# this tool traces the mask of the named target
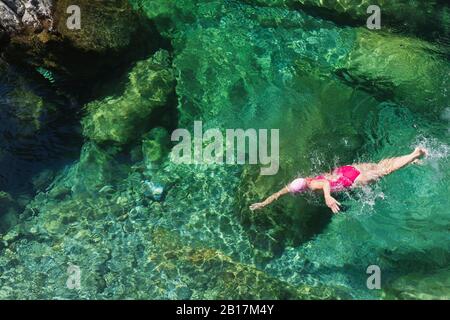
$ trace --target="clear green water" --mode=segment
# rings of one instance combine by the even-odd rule
[[[252,166],[203,166],[176,165],[167,158],[167,138],[155,139],[155,132],[136,133],[133,126],[150,100],[156,104],[171,78],[166,63],[155,69],[158,59],[141,61],[131,70],[123,93],[90,103],[82,123],[85,140],[79,160],[55,171],[56,177],[37,193],[11,224],[11,213],[2,215],[2,225],[8,225],[0,239],[0,298],[86,298],[195,299],[236,298],[311,299],[334,298],[372,299],[387,298],[450,298],[450,197],[450,117],[448,44],[414,34],[415,28],[401,34],[393,30],[378,32],[321,19],[281,1],[275,6],[264,6],[265,1],[132,0],[132,4],[154,21],[160,33],[172,42],[173,75],[176,80],[177,126],[192,129],[193,120],[202,120],[207,128],[280,128],[280,172],[274,176],[258,176],[259,168]],[[347,209],[341,215],[332,216],[318,196],[287,197],[255,215],[247,209],[250,204],[281,188],[294,177],[322,172],[336,165],[362,161],[373,161],[410,152],[417,145],[428,147],[431,156],[420,166],[410,166],[365,189],[337,196]],[[382,290],[367,290],[366,267],[377,264],[382,270]],[[80,290],[69,290],[66,285],[68,264],[78,265],[82,272]],[[146,181],[163,184],[167,190],[163,202],[154,201],[148,194]],[[123,144],[119,147],[108,147],[101,143],[105,136]],[[117,121],[116,113],[107,110],[119,110],[127,120]]]

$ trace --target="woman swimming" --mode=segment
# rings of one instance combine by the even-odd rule
[[[315,191],[323,191],[325,202],[327,206],[331,209],[334,214],[340,211],[340,203],[330,195],[331,193],[366,185],[375,181],[382,177],[387,175],[411,163],[418,163],[420,158],[428,154],[427,150],[423,148],[416,148],[411,154],[400,157],[391,158],[383,160],[378,163],[363,163],[343,166],[335,169],[330,173],[324,174],[311,178],[299,178],[294,180],[287,186],[272,195],[262,202],[253,204],[250,207],[251,211],[263,208],[284,195],[290,193],[294,194],[304,192],[308,190]]]

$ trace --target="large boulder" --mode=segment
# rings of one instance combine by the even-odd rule
[[[10,33],[18,33],[23,31],[24,29],[29,28],[37,31],[46,28],[48,29],[52,23],[52,0],[2,0],[0,3],[0,35]]]
[[[159,36],[148,19],[143,17],[133,10],[126,0],[102,1],[74,0],[62,0],[52,3],[48,0],[22,2],[9,0],[0,2],[0,15],[2,19],[0,26],[0,37],[4,39],[1,53],[6,60],[16,63],[22,63],[51,70],[75,80],[86,79],[97,77],[103,73],[110,73],[119,67],[146,55],[154,49],[159,47],[160,41]],[[80,8],[81,29],[68,29],[67,22],[73,13],[68,8],[74,4]]]

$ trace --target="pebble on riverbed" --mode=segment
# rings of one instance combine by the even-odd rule
[[[143,183],[144,189],[144,195],[151,198],[152,200],[160,202],[164,200],[165,192],[164,186],[160,184],[145,180]]]

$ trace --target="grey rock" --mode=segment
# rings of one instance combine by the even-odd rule
[[[52,0],[0,0],[0,34],[10,34],[19,32],[27,28],[37,29],[46,28],[51,28],[52,22],[52,7],[53,5]]]

